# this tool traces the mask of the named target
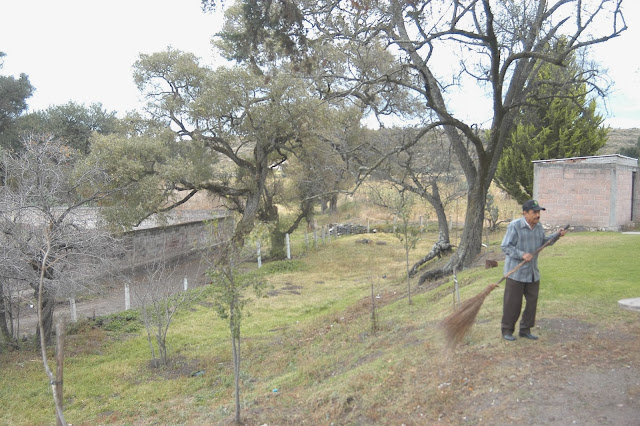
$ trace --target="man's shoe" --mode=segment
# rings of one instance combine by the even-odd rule
[[[520,332],[519,335],[521,337],[523,337],[532,340],[537,340],[538,338],[539,337],[530,333],[524,333]]]
[[[517,339],[511,334],[506,334],[502,336],[504,340],[510,341],[514,341]]]

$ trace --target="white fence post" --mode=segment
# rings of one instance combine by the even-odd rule
[[[453,271],[454,283],[454,308],[458,304],[460,303],[460,299],[459,284],[457,278],[456,270],[454,267]]]
[[[130,295],[129,284],[127,283],[125,283],[125,310],[129,310],[131,306],[130,303]]]
[[[71,317],[72,322],[77,322],[77,315],[76,302],[74,297],[70,297],[69,300],[70,303]]]
[[[185,276],[183,282],[183,288],[185,292],[188,290],[188,277]]]
[[[287,234],[285,234],[286,241],[287,259],[291,260],[291,255],[290,240],[290,236],[287,232]]]
[[[259,239],[257,242],[257,254],[258,268],[261,268],[262,264],[261,257],[261,247]]]

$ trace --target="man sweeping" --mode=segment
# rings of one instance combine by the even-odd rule
[[[565,229],[560,229],[557,233],[547,236],[540,222],[540,210],[547,210],[540,206],[536,200],[528,200],[523,205],[523,216],[509,223],[507,230],[502,242],[501,247],[506,256],[504,268],[505,275],[520,263],[525,262],[520,268],[507,277],[504,291],[503,314],[501,325],[503,338],[508,341],[515,341],[514,332],[516,323],[520,317],[523,296],[526,302],[519,325],[519,336],[527,339],[538,340],[537,336],[530,332],[535,322],[540,280],[536,250],[554,238],[565,235]]]

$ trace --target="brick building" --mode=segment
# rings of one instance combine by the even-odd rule
[[[640,223],[640,173],[638,173],[638,160],[620,154],[534,161],[534,198],[547,209],[543,217],[544,224],[561,225],[568,223],[573,226],[611,230],[619,230],[623,226],[635,222]]]

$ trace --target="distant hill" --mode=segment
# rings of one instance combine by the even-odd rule
[[[634,146],[637,142],[640,135],[640,128],[618,129],[611,128],[609,132],[609,137],[607,142],[604,147],[600,149],[599,154],[615,154],[619,153],[621,148]]]

